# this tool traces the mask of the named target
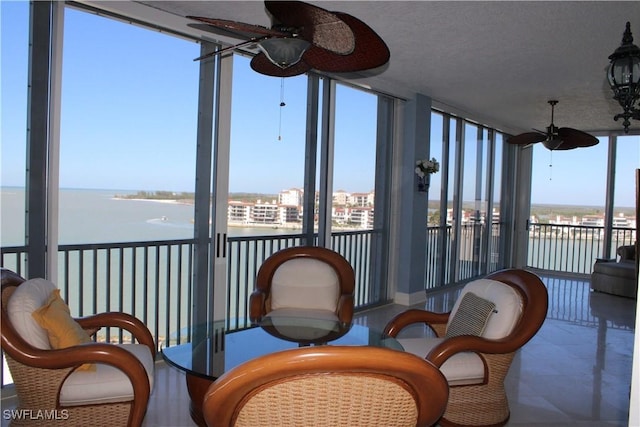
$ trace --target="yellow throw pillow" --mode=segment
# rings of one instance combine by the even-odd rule
[[[58,349],[70,347],[85,343],[91,342],[91,339],[87,332],[71,317],[69,308],[65,302],[60,298],[60,289],[55,289],[51,294],[43,306],[35,310],[32,314],[32,316],[42,328],[46,330],[48,335],[49,341],[53,349]],[[77,370],[92,371],[96,370],[95,364],[84,364]]]

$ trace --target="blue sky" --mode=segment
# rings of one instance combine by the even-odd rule
[[[197,118],[198,63],[191,60],[199,55],[199,44],[68,9],[65,16],[61,146],[60,187],[150,190],[193,191]],[[251,71],[245,58],[234,60],[235,81],[233,91],[230,191],[276,192],[302,184],[306,106],[306,79],[300,76],[283,80],[260,75]],[[2,43],[1,87],[2,93],[2,169],[0,177],[3,185],[24,185],[25,151],[28,2],[1,2]],[[536,203],[594,205],[604,205],[607,145],[601,144],[591,148],[552,153],[541,146],[534,147],[533,190],[532,201]],[[375,168],[375,96],[340,86],[337,97],[336,150],[334,189],[359,192],[372,190]],[[633,206],[633,170],[640,166],[640,137],[629,138],[619,147],[617,206]],[[436,197],[439,190],[435,181],[430,198]],[[283,88],[286,107],[279,107]]]
[[[65,25],[62,101],[60,185],[66,187],[193,191],[194,182],[197,117],[198,63],[192,60],[200,54],[198,44],[91,15],[67,9]],[[306,94],[306,78],[299,77],[283,80],[257,74],[250,69],[246,57],[234,60],[233,110],[230,191],[276,192],[302,184],[303,177],[306,105],[305,99],[295,94]],[[2,185],[23,185],[26,111],[27,39],[27,3],[2,3],[3,104],[13,106],[2,110],[3,156]],[[375,127],[346,126],[338,119],[341,137],[336,143],[335,185],[350,191],[369,191],[373,188]],[[375,115],[375,96],[368,94],[340,89],[338,111],[351,111],[355,121]],[[283,94],[286,107],[279,107]]]

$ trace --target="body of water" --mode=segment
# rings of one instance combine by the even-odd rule
[[[194,209],[193,205],[147,200],[115,199],[114,195],[135,194],[136,191],[108,190],[62,189],[59,198],[59,244],[73,244],[145,241],[193,238],[193,227]],[[20,188],[1,187],[0,192],[0,246],[22,246],[25,241],[25,190]],[[229,227],[228,236],[287,234],[295,234],[295,230],[264,228]]]

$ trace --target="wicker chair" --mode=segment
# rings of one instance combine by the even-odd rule
[[[350,426],[374,427],[427,426],[435,424],[444,412],[448,394],[448,385],[443,375],[433,364],[408,353],[384,348],[359,346],[312,346],[272,353],[249,361],[227,372],[209,387],[203,402],[204,418],[208,426],[239,427],[275,426],[284,427],[314,426],[321,427]]]
[[[403,312],[390,321],[385,329],[386,333],[397,338],[407,351],[421,356],[432,362],[442,370],[450,385],[450,396],[446,411],[439,423],[444,426],[470,426],[503,425],[508,421],[510,413],[504,386],[504,380],[516,351],[531,339],[542,325],[547,313],[548,299],[546,287],[535,274],[522,270],[512,269],[495,272],[483,279],[468,283],[463,289],[450,313],[438,313],[414,309]],[[399,334],[403,328],[416,323],[426,324],[436,333],[436,338],[410,338]]]
[[[266,315],[276,316],[313,317],[350,323],[353,318],[355,278],[353,269],[347,260],[337,253],[327,248],[310,246],[301,246],[280,250],[265,260],[257,273],[255,290],[250,297],[250,320],[256,324]]]
[[[17,413],[32,414],[12,421],[12,425],[117,426],[140,426],[144,418],[150,393],[153,387],[153,376],[155,349],[153,338],[144,324],[132,316],[122,313],[104,313],[74,320],[92,336],[102,327],[121,328],[130,332],[140,344],[108,344],[92,342],[66,348],[50,349],[44,329],[44,345],[41,337],[26,336],[18,331],[24,331],[24,321],[14,325],[11,319],[16,320],[14,306],[26,294],[38,283],[35,294],[49,293],[55,285],[42,279],[26,280],[12,271],[1,269],[1,290],[2,296],[1,319],[2,347],[13,379],[18,400]],[[39,302],[37,296],[24,305],[24,316],[30,317],[30,307]],[[91,367],[91,373],[77,369],[86,364]],[[11,298],[22,287],[20,298],[16,297],[12,305]]]

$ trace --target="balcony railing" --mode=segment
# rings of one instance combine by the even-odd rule
[[[579,274],[590,274],[594,263],[597,258],[616,258],[616,250],[619,246],[634,244],[636,239],[635,230],[630,228],[613,228],[611,250],[609,254],[604,254],[604,227],[546,224],[531,224],[529,230],[528,267],[559,272]]]
[[[83,316],[106,311],[120,311],[129,313],[141,319],[148,327],[159,345],[176,331],[188,331],[191,317],[193,278],[193,258],[195,239],[95,244],[62,245],[58,246],[59,258],[57,284],[64,299],[68,302],[74,316]],[[228,237],[227,304],[228,315],[238,320],[235,325],[240,327],[249,323],[248,302],[259,267],[268,256],[281,249],[302,244],[303,234],[285,235]],[[337,233],[332,235],[332,247],[350,262],[356,275],[355,306],[359,308],[380,303],[376,296],[384,293],[371,292],[370,275],[371,270],[370,261],[371,240],[376,230]],[[22,275],[26,265],[27,247],[1,247],[2,266]],[[120,331],[115,336],[106,328],[96,336],[97,341],[116,342],[128,342],[132,337]],[[5,385],[4,368],[0,382]]]
[[[82,316],[105,311],[124,311],[132,314],[145,322],[159,344],[175,331],[188,331],[192,304],[194,239],[164,241],[66,245],[59,246],[58,285],[74,316]],[[452,227],[429,227],[427,234],[427,250],[425,288],[433,288],[475,277],[482,273],[484,267],[488,273],[498,268],[499,224],[493,224],[488,235],[488,228],[481,223],[461,227],[456,254],[452,254]],[[530,229],[528,266],[545,270],[573,273],[589,273],[595,258],[601,257],[603,229],[597,227],[545,225],[536,224]],[[230,317],[238,319],[239,326],[248,322],[248,302],[258,268],[267,257],[281,249],[302,244],[304,236],[297,234],[284,235],[232,237],[228,238],[227,276],[227,309]],[[372,240],[377,230],[336,233],[332,235],[332,247],[351,263],[356,275],[355,306],[360,308],[385,302],[386,293],[372,292],[370,263]],[[26,247],[0,247],[2,266],[22,274],[26,264]],[[614,229],[611,258],[615,256],[615,247],[635,242],[635,231],[628,229]],[[126,334],[111,335],[111,331],[103,330],[97,340],[120,342],[131,340]],[[490,254],[481,253],[483,239],[490,239]],[[439,279],[438,265],[444,265],[444,282]],[[443,256],[445,264],[438,264]]]
[[[493,223],[489,229],[486,224],[480,222],[462,225],[460,229],[460,235],[457,241],[457,255],[452,253],[453,249],[453,234],[451,224],[443,227],[435,226],[428,227],[427,232],[426,278],[425,289],[434,289],[446,285],[470,279],[481,275],[483,271],[490,272],[499,269],[499,258],[498,253],[500,234],[500,223]],[[488,255],[484,252],[482,242],[486,239],[490,240]],[[444,272],[440,272],[439,268],[443,268]],[[442,257],[445,261],[441,264]]]
[[[183,328],[191,317],[192,273],[194,239],[179,240],[92,244],[62,245],[58,246],[58,279],[56,283],[64,300],[68,302],[73,316],[81,316],[110,311],[120,311],[130,313],[144,322],[158,343],[175,330]],[[26,257],[26,247],[2,247],[2,266],[23,275]],[[107,327],[96,336],[98,341],[126,341],[131,338],[120,334],[115,338]]]

